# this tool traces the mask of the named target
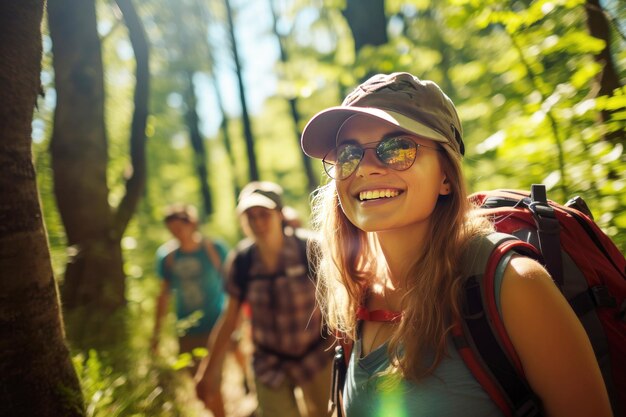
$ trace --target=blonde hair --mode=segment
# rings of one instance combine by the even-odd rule
[[[446,338],[451,330],[451,326],[460,311],[460,291],[463,275],[462,266],[459,262],[471,239],[476,236],[486,234],[493,229],[489,222],[475,213],[468,200],[462,172],[460,155],[446,144],[440,147],[445,151],[438,153],[442,167],[450,183],[451,191],[449,195],[439,197],[431,217],[428,244],[421,255],[416,252],[416,258],[406,278],[405,294],[402,301],[403,318],[389,340],[390,373],[400,372],[404,378],[416,381],[431,374],[446,354]],[[352,340],[356,339],[356,310],[364,301],[368,287],[375,278],[378,267],[377,258],[382,255],[374,234],[363,232],[350,222],[341,209],[334,180],[318,189],[313,199],[313,227],[321,234],[317,270],[318,279],[317,296],[325,320],[330,330],[344,334]],[[434,352],[434,361],[425,365],[424,360],[430,352]]]

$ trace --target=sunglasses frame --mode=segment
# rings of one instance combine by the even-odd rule
[[[361,148],[362,152],[361,156],[353,171],[343,178],[335,178],[329,171],[338,164],[327,161],[327,157],[333,152],[336,152],[339,146],[335,147],[328,151],[322,160],[325,172],[331,179],[340,180],[344,180],[353,175],[362,161],[365,155],[365,151],[368,149],[374,149],[376,157],[380,163],[387,167],[396,171],[404,171],[409,169],[414,163],[417,158],[417,153],[419,148],[422,147],[438,151],[442,151],[441,148],[421,144],[416,142],[412,136],[408,135],[396,135],[392,136],[386,137],[378,141],[361,144],[357,142],[350,142],[350,144],[355,145]],[[407,138],[415,147],[415,156],[411,162],[406,168],[398,169],[394,167],[382,160],[378,152],[378,148],[383,142],[394,139],[398,139],[399,138]]]

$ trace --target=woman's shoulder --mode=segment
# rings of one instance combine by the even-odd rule
[[[244,238],[236,244],[234,248],[230,250],[226,258],[225,262],[227,271],[230,271],[228,275],[232,272],[239,268],[244,267],[245,270],[245,265],[241,265],[244,264],[251,263],[251,256],[252,250],[255,244],[253,239],[249,238]]]
[[[245,253],[251,250],[251,249],[255,244],[254,240],[250,238],[246,237],[238,242],[235,246],[232,251],[235,255],[240,255]]]
[[[608,398],[591,344],[580,322],[548,272],[535,260],[521,256],[513,256],[506,268],[503,277],[501,293],[502,316],[508,334],[519,357],[530,385],[542,400],[549,415],[581,416],[586,415],[609,415]]]
[[[179,249],[180,245],[178,241],[175,239],[170,239],[158,247],[156,251],[156,256],[158,259],[162,259],[166,257],[171,253],[174,252]]]
[[[569,305],[561,293],[555,282],[543,266],[535,260],[525,256],[515,255],[510,260],[504,271],[503,282],[502,302],[512,306],[530,308],[536,308],[536,304],[542,300],[551,302],[546,308],[570,309]]]

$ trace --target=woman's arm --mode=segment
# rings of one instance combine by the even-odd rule
[[[590,342],[585,331],[577,317],[547,272],[534,260],[523,257],[514,257],[505,270],[501,292],[501,300],[503,320],[508,333],[521,361],[529,383],[537,395],[541,398],[547,415],[551,417],[562,417],[611,416],[612,412],[607,392]]]
[[[209,397],[212,397],[215,391],[220,389],[220,378],[225,355],[231,343],[232,334],[238,324],[241,302],[234,298],[228,296],[227,306],[220,319],[214,328],[208,343],[209,355],[203,359],[199,366],[195,379],[197,382],[197,392],[200,399],[207,403]]]

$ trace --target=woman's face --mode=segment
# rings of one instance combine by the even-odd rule
[[[335,180],[340,203],[347,218],[357,227],[366,232],[374,232],[387,231],[422,224],[427,224],[440,194],[449,194],[449,188],[439,158],[435,142],[415,137],[415,142],[432,148],[418,147],[415,161],[411,167],[403,171],[398,171],[386,166],[376,156],[375,150],[368,147],[360,163],[353,174],[344,180]],[[338,144],[348,141],[355,141],[361,144],[370,144],[400,132],[395,128],[369,117],[359,115],[351,118],[344,124],[338,134],[337,140]]]
[[[252,235],[255,240],[262,240],[271,235],[278,233],[282,233],[282,216],[281,211],[258,206],[256,207],[251,207],[244,212],[244,219]]]

